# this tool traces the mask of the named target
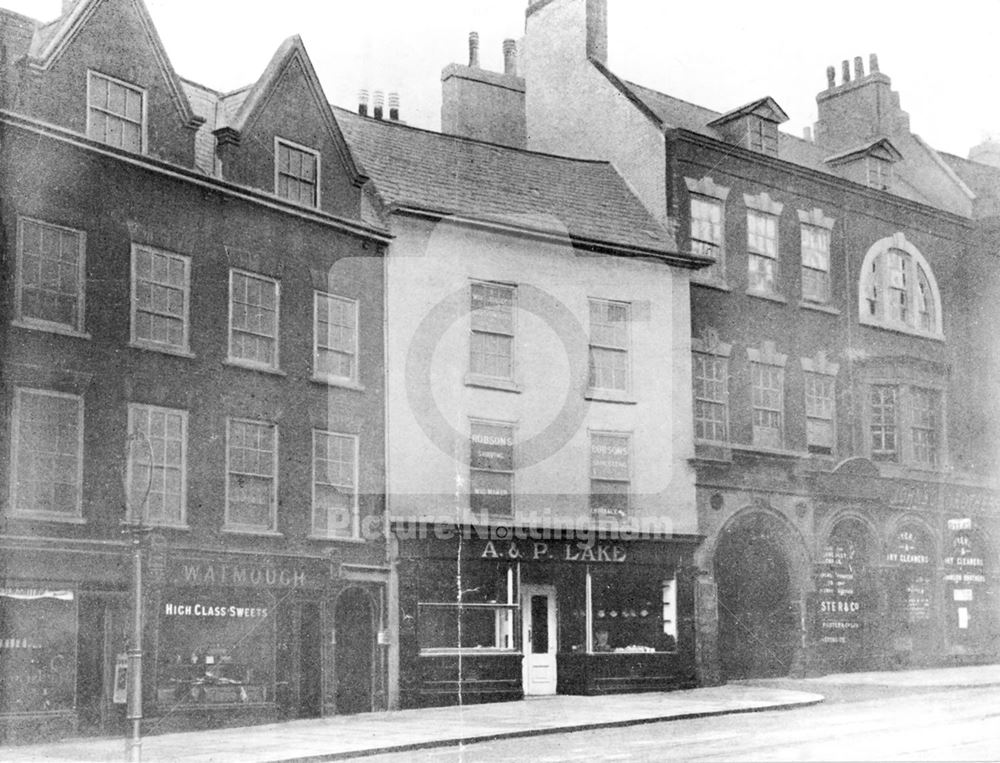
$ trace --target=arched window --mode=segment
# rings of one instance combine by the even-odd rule
[[[938,337],[942,335],[940,295],[930,267],[920,252],[900,232],[875,243],[866,254],[861,271],[859,302],[860,323]]]

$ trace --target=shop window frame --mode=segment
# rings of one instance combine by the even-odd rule
[[[423,600],[419,592],[419,585],[416,605],[418,645],[419,656],[476,655],[515,655],[521,653],[522,647],[520,640],[521,608],[519,600],[520,594],[520,566],[516,563],[505,564],[506,592],[506,602],[496,602],[482,603],[472,602]],[[419,643],[421,620],[429,610],[457,611],[457,617],[461,618],[463,610],[474,612],[493,611],[495,620],[495,635],[498,639],[503,628],[510,631],[510,646],[483,647],[479,646],[427,647]],[[449,573],[453,576],[453,565],[448,565]],[[506,622],[502,625],[500,615],[505,615]],[[467,580],[470,573],[466,572],[462,579]]]

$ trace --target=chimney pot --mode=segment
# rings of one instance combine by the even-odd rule
[[[474,31],[469,33],[469,67],[474,68],[479,68],[479,33]]]
[[[842,62],[842,82],[845,84],[851,82],[850,67],[849,61],[845,59]]]
[[[856,56],[854,59],[854,76],[856,80],[861,80],[864,76],[863,60],[861,56]]]
[[[400,100],[398,92],[390,92],[388,96],[389,119],[392,121],[399,121],[399,110]]]
[[[869,70],[870,74],[875,74],[879,72],[879,67],[877,54],[871,53],[869,57]]]
[[[374,91],[373,108],[373,115],[375,119],[381,120],[383,117],[384,95],[383,91],[379,90]]]
[[[504,73],[510,75],[517,75],[517,64],[516,60],[517,50],[517,42],[513,39],[505,39],[503,43]]]
[[[369,93],[367,89],[360,89],[358,95],[358,113],[362,116],[367,116],[368,114]]]
[[[813,139],[812,136],[812,131],[810,126],[805,126],[803,129],[803,136],[804,140],[811,143]]]
[[[828,86],[828,89],[833,89],[835,86],[835,67],[831,65],[827,67],[826,73]]]

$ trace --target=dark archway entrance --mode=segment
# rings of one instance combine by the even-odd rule
[[[372,675],[374,644],[374,611],[371,599],[366,592],[356,588],[345,591],[339,598],[336,607],[335,618],[336,711],[339,715],[372,711]]]
[[[720,662],[724,680],[780,676],[790,673],[800,636],[799,612],[795,601],[791,567],[785,548],[788,540],[782,537],[788,531],[778,519],[768,514],[754,512],[740,519],[723,531],[715,552],[714,569],[718,589]]]

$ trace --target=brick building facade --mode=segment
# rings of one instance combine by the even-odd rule
[[[4,12],[0,17],[2,56],[2,264],[0,488],[0,733],[13,740],[45,733],[112,733],[125,724],[118,666],[129,646],[130,524],[150,526],[145,555],[144,707],[148,730],[237,724],[386,707],[385,600],[382,257],[390,236],[366,218],[363,183],[298,38],[287,40],[254,85],[225,95],[177,77],[139,0],[82,0],[49,25]]]

